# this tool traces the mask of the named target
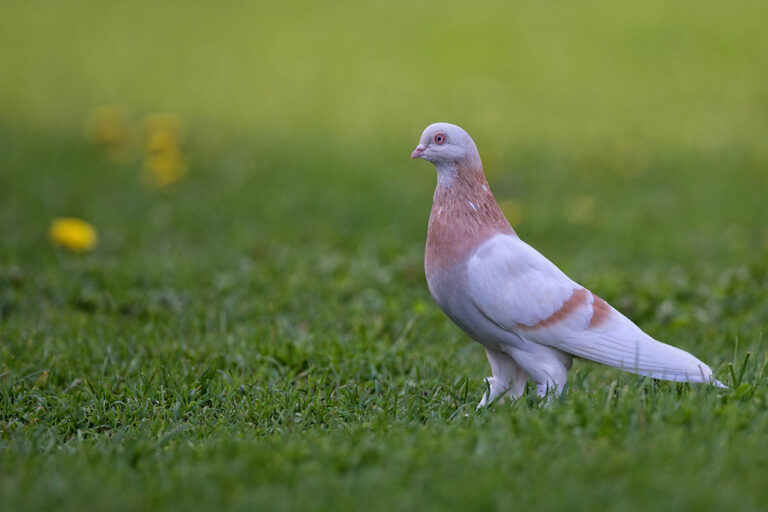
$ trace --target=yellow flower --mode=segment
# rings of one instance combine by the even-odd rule
[[[129,115],[125,108],[118,106],[102,106],[94,109],[89,115],[86,122],[86,135],[91,142],[103,148],[109,158],[118,161],[128,158],[132,137],[132,133],[129,122]]]
[[[148,153],[160,152],[177,149],[180,147],[183,140],[183,125],[179,116],[171,113],[160,113],[149,116],[145,119],[145,148]]]
[[[72,251],[79,252],[91,250],[96,245],[98,238],[96,231],[92,225],[78,218],[55,218],[52,222],[49,231],[49,237],[53,244],[62,246]]]
[[[596,218],[596,204],[593,197],[584,195],[578,195],[569,199],[565,207],[567,219],[576,224],[589,224]]]
[[[162,188],[180,180],[186,175],[187,168],[178,150],[168,150],[149,155],[145,161],[142,177],[144,184],[150,188],[155,189]]]
[[[523,208],[522,203],[514,199],[506,199],[500,202],[500,207],[510,223],[513,227],[521,222],[523,218]]]
[[[148,116],[145,121],[145,149],[147,154],[142,174],[142,180],[147,187],[157,189],[167,186],[184,178],[188,169],[182,154],[183,130],[181,119],[176,114],[164,113]]]

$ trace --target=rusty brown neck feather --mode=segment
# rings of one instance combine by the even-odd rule
[[[428,279],[464,260],[481,243],[494,235],[503,233],[515,235],[514,231],[500,209],[491,192],[480,164],[472,162],[472,164],[460,164],[454,169],[437,172],[451,172],[451,176],[439,176],[429,221],[425,257],[425,268]]]

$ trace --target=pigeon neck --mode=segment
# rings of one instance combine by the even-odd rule
[[[466,202],[467,199],[496,206],[495,199],[491,193],[480,162],[478,158],[477,161],[461,162],[446,162],[436,165],[437,173],[437,184],[434,197],[434,204],[456,201]]]
[[[438,188],[451,186],[458,178],[469,178],[473,177],[482,181],[485,181],[482,165],[478,155],[473,155],[460,162],[452,161],[442,161],[435,164],[437,172],[437,184]]]
[[[497,204],[491,192],[480,165],[473,168],[458,167],[438,169],[438,180],[428,227],[426,259],[425,263],[428,275],[433,275],[452,266],[466,258],[477,246],[490,237],[499,234],[508,234],[516,236],[514,231]]]

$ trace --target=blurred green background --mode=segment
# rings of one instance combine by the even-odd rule
[[[236,224],[248,222],[252,230],[274,228],[284,237],[328,221],[327,229],[345,229],[353,216],[355,236],[389,227],[402,233],[404,246],[421,239],[434,173],[406,158],[424,126],[439,119],[464,126],[476,139],[499,199],[516,199],[522,233],[546,239],[567,216],[570,195],[572,211],[593,200],[594,224],[586,236],[630,231],[631,256],[663,244],[654,257],[679,251],[682,258],[736,249],[711,241],[716,231],[749,252],[766,234],[754,230],[766,180],[766,44],[762,29],[762,2],[679,4],[652,3],[616,8],[603,2],[565,3],[398,4],[230,3],[213,8],[206,3],[6,2],[0,22],[1,63],[0,98],[5,159],[3,169],[5,245],[34,234],[21,226],[55,215],[79,213],[98,225],[118,222],[110,186],[131,187],[127,169],[114,170],[100,162],[68,164],[53,150],[85,151],[82,126],[91,109],[101,105],[121,105],[138,122],[152,112],[176,112],[186,123],[191,180],[213,194],[195,208],[243,236]],[[216,196],[255,194],[249,210],[214,214]],[[677,243],[671,249],[654,227],[670,224]],[[143,199],[122,198],[127,210]],[[23,208],[36,201],[38,209]]]
[[[376,2],[68,2],[7,0],[0,5],[0,491],[14,508],[99,506],[120,509],[213,507],[431,509],[447,505],[484,509],[516,504],[555,509],[646,509],[665,498],[672,508],[758,509],[764,501],[766,378],[764,330],[768,316],[768,39],[765,1],[713,2]],[[731,392],[655,385],[588,364],[576,364],[571,398],[541,411],[534,400],[474,415],[488,369],[483,353],[446,320],[428,296],[422,268],[423,246],[435,177],[432,166],[408,158],[424,127],[437,120],[459,124],[474,136],[493,190],[520,236],[657,336],[696,353],[733,387]],[[54,217],[80,217],[98,230],[94,250],[77,253],[50,244],[49,229]],[[153,185],[151,173],[167,171],[173,178]],[[514,485],[507,480],[530,466],[531,474]]]

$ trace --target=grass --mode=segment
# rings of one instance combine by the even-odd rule
[[[760,510],[766,502],[768,263],[765,193],[768,187],[765,6],[761,2],[616,5],[595,0],[577,5],[501,3],[469,8],[458,2],[431,4],[229,4],[214,11],[205,3],[128,5],[82,2],[11,2],[0,17],[0,233],[0,507],[9,510],[345,509]],[[517,402],[475,412],[489,370],[482,351],[446,319],[429,297],[422,270],[423,244],[435,173],[427,164],[406,159],[424,125],[435,120],[455,121],[467,128],[479,144],[492,187],[524,238],[655,336],[690,351],[711,365],[729,390],[657,382],[577,361],[564,398],[542,405],[531,392]],[[138,133],[145,114],[170,109],[185,119],[188,178],[162,190],[146,190],[139,179],[143,156]],[[112,158],[83,135],[83,122],[94,106],[123,104],[134,134],[122,159]],[[52,217],[78,215],[98,228],[101,242],[93,252],[76,254],[52,246],[45,237]]]

